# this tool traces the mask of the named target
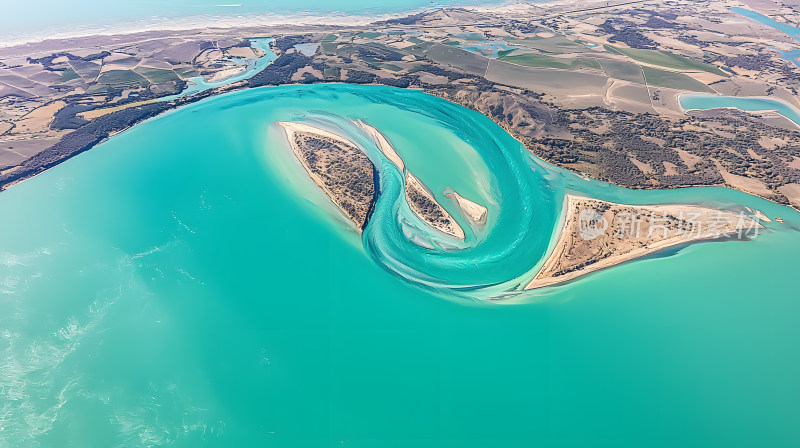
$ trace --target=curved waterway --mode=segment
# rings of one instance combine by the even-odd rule
[[[800,28],[791,25],[787,23],[782,23],[770,17],[764,15],[752,10],[738,7],[733,7],[729,9],[737,14],[741,15],[762,24],[773,28],[786,34],[796,40],[800,41]],[[796,50],[783,50],[773,47],[768,47],[780,53],[783,59],[789,61],[800,67],[800,61],[797,60],[800,55],[800,51]]]
[[[530,157],[519,143],[482,115],[417,91],[374,86],[312,85],[244,90],[206,99],[135,126],[93,149],[0,194],[0,446],[350,447],[494,447],[797,446],[800,432],[793,417],[800,412],[800,362],[793,342],[800,339],[796,277],[800,216],[789,208],[725,188],[632,191],[576,176]],[[564,285],[520,293],[554,236],[565,191],[626,203],[695,203],[723,207],[749,206],[775,218],[755,240],[696,244],[601,271]],[[378,166],[381,194],[368,227],[361,236],[304,172],[289,149],[277,120],[305,122],[339,132],[358,143]],[[361,119],[384,133],[407,164],[467,231],[463,243],[436,234],[417,221],[400,198],[401,174],[349,120]],[[488,208],[487,228],[472,230],[442,193],[446,187]],[[470,300],[509,297],[499,302]]]
[[[702,94],[680,94],[679,99],[681,107],[685,110],[705,110],[719,108],[735,108],[743,111],[754,112],[772,111],[776,112],[800,126],[800,111],[795,107],[781,100],[761,97],[742,97]]]
[[[245,61],[246,65],[239,73],[217,81],[208,81],[202,76],[193,77],[188,80],[186,88],[181,92],[177,94],[160,98],[160,101],[170,101],[177,98],[193,95],[210,89],[229,85],[236,82],[248,79],[261,71],[277,58],[270,45],[274,40],[273,38],[249,38],[251,47],[264,52],[263,56],[250,58],[231,58],[232,60],[240,63]]]

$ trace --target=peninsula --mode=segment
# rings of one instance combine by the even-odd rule
[[[567,195],[563,211],[562,225],[559,231],[559,237],[549,256],[533,279],[527,284],[526,290],[563,283],[584,275],[672,247],[705,240],[732,238],[745,239],[757,236],[761,225],[744,213],[698,206],[678,204],[660,205],[626,205],[590,198]]]

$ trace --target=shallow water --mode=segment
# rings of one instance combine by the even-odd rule
[[[724,188],[631,191],[578,177],[528,157],[520,145],[486,117],[419,92],[372,86],[316,85],[253,89],[210,98],[148,121],[0,195],[0,447],[202,446],[351,447],[642,447],[792,447],[800,443],[796,417],[800,411],[800,362],[794,344],[800,336],[796,279],[800,215],[790,209]],[[478,302],[469,297],[495,296],[521,282],[546,249],[565,190],[631,203],[695,202],[726,207],[745,205],[787,220],[771,224],[755,240],[700,244],[608,269],[563,286],[522,294],[501,302]],[[383,196],[362,241],[294,160],[274,120],[301,120],[341,131],[361,144],[380,167]],[[445,185],[490,208],[490,230],[470,236],[464,250],[427,252],[403,240],[399,219],[410,216],[396,200],[400,176],[347,121],[360,118],[384,132],[417,175],[437,192]]]

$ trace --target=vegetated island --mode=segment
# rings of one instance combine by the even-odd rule
[[[743,213],[698,206],[677,204],[659,205],[627,205],[567,194],[559,237],[551,253],[535,276],[524,289],[534,289],[566,282],[581,276],[671,247],[706,240],[732,238],[746,239],[756,236],[761,225]]]
[[[465,235],[463,230],[452,217],[436,200],[431,192],[411,173],[407,171],[405,184],[406,198],[409,205],[413,212],[423,220],[429,226],[439,231],[458,239],[464,239]]]
[[[445,191],[445,196],[449,197],[460,208],[462,212],[476,228],[480,229],[485,226],[487,218],[487,208],[464,197],[452,190]]]
[[[376,186],[377,175],[373,164],[361,150],[350,141],[332,132],[302,123],[281,121],[277,123],[284,129],[293,152],[308,174],[314,181],[340,209],[348,217],[353,221],[359,230],[363,230],[367,223],[375,202],[378,190]]]

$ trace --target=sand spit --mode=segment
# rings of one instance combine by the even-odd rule
[[[759,210],[755,209],[752,209],[748,207],[745,207],[745,209],[762,222],[771,223],[772,221],[769,217]]]
[[[698,241],[722,238],[736,238],[745,239],[757,236],[760,225],[747,214],[691,205],[625,205],[589,198],[567,195],[562,226],[559,239],[550,255],[538,273],[528,284],[525,289],[533,289],[565,282],[586,274],[631,260],[670,247]]]
[[[355,223],[360,231],[365,227],[374,204],[376,188],[375,168],[367,156],[351,141],[332,132],[302,123],[277,121],[284,130],[294,153],[312,179],[344,213]]]
[[[397,153],[392,145],[382,133],[374,127],[367,124],[361,120],[350,120],[367,133],[384,155],[398,167],[402,173],[404,169],[404,163],[401,157]]]
[[[480,227],[485,226],[487,214],[487,208],[470,200],[465,198],[454,191],[450,190],[444,194],[455,202],[462,211],[476,226]]]
[[[411,209],[419,218],[432,228],[459,239],[464,239],[465,235],[463,230],[452,217],[435,199],[430,191],[413,175],[409,172],[406,176],[406,198]]]

